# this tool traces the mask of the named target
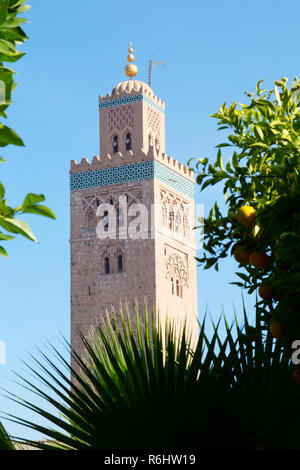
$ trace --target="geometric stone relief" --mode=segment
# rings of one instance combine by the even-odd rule
[[[119,108],[111,109],[109,111],[109,133],[113,130],[117,130],[121,131],[125,128],[129,128],[132,129],[133,127],[133,107],[130,105],[126,105],[128,106],[123,106]]]
[[[161,189],[160,196],[161,218],[161,226],[166,227],[170,230],[182,235],[187,238],[191,237],[190,236],[189,229],[189,204],[179,197],[175,195],[164,189]]]
[[[82,198],[83,210],[86,213],[92,210],[96,212],[98,206],[102,204],[109,204],[113,203],[114,206],[117,207],[119,203],[119,198],[126,196],[128,197],[127,202],[128,206],[134,203],[139,203],[141,200],[141,192],[138,188],[134,190],[121,191],[119,190],[115,191],[111,191],[103,193],[98,193],[92,196],[85,196]]]
[[[168,257],[165,263],[165,277],[168,279],[175,278],[173,279],[178,279],[180,282],[181,286],[188,286],[188,273],[186,264],[182,257],[178,253],[176,253],[174,249],[174,252],[168,256]]]
[[[147,114],[147,119],[148,129],[152,130],[153,134],[156,135],[160,135],[160,118],[159,113],[149,106],[148,105]]]

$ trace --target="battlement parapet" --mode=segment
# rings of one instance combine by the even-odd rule
[[[105,96],[99,95],[99,108],[108,108],[125,104],[132,103],[138,101],[144,101],[163,113],[165,112],[165,103],[153,93],[153,90],[146,83],[134,80],[130,80],[119,84],[109,93]]]
[[[165,107],[165,103],[159,98],[155,95],[153,91],[148,84],[140,81],[134,80],[128,80],[120,83],[113,89],[111,93],[107,93],[106,96],[99,95],[99,103],[103,103],[112,100],[117,100],[123,97],[138,95],[143,95],[154,101],[156,103],[163,108]]]
[[[150,147],[147,153],[142,148],[136,156],[132,150],[131,150],[124,153],[118,152],[112,155],[108,154],[102,157],[95,156],[90,163],[87,158],[83,158],[78,164],[76,160],[71,161],[70,173],[77,173],[111,167],[115,167],[133,163],[138,163],[142,161],[149,161],[153,160],[161,163],[168,168],[174,171],[194,183],[194,172],[186,166],[164,153],[155,153],[153,147]]]

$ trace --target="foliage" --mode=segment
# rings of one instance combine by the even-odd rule
[[[201,328],[196,349],[192,350],[185,330],[177,339],[171,326],[164,331],[149,320],[146,308],[142,320],[137,311],[135,322],[121,313],[121,326],[115,318],[109,318],[98,327],[93,337],[89,339],[81,338],[85,346],[86,356],[83,361],[73,350],[73,365],[72,369],[59,351],[54,350],[60,365],[40,351],[42,359],[32,357],[33,363],[29,366],[30,378],[19,377],[26,388],[45,400],[46,407],[36,406],[34,397],[30,402],[9,394],[12,399],[48,420],[49,426],[10,416],[10,419],[45,434],[52,442],[25,442],[43,449],[53,449],[53,445],[61,449],[268,449],[300,449],[299,414],[300,410],[299,387],[292,380],[290,362],[278,343],[274,342],[269,332],[265,338],[260,328],[249,327],[245,311],[245,327],[241,328],[236,321],[235,332],[226,323],[226,334],[223,340],[216,325],[210,341],[206,336],[204,322]],[[55,408],[59,414],[48,411],[50,405]],[[69,379],[71,371],[74,379],[73,385]]]
[[[15,72],[11,69],[4,65],[4,62],[15,62],[25,55],[17,50],[17,44],[22,44],[28,39],[21,26],[27,19],[17,16],[28,10],[29,6],[24,4],[26,0],[2,0],[0,4],[0,116],[5,119],[7,116],[6,111],[11,102],[11,95],[16,86],[14,79]],[[8,206],[5,197],[5,188],[0,181],[0,225],[5,232],[0,232],[0,240],[6,241],[14,239],[16,233],[36,242],[36,238],[25,221],[15,218],[21,214],[30,213],[38,214],[55,219],[53,212],[47,207],[39,203],[45,200],[44,196],[30,193],[25,198],[22,204],[14,208]],[[9,145],[23,146],[24,144],[22,140],[14,130],[0,123],[0,148]],[[7,256],[7,253],[3,246],[0,246],[0,255]],[[0,163],[5,160],[0,156]]]
[[[195,167],[199,172],[197,179],[201,191],[208,187],[218,183],[222,184],[228,212],[223,215],[216,202],[204,222],[204,256],[198,260],[208,269],[213,266],[218,270],[220,259],[226,257],[240,245],[249,254],[256,252],[249,262],[238,265],[245,270],[237,273],[240,281],[232,283],[247,289],[250,293],[263,284],[272,288],[269,298],[258,301],[258,308],[265,327],[274,321],[280,321],[284,329],[284,342],[288,347],[294,338],[300,338],[300,242],[300,131],[299,82],[296,78],[290,90],[287,85],[287,78],[275,82],[274,90],[265,90],[261,88],[262,80],[257,83],[256,92],[246,93],[251,103],[238,106],[234,101],[230,107],[225,103],[213,117],[218,120],[219,130],[230,130],[227,141],[218,145],[217,160],[213,163],[209,163],[208,158],[199,159]],[[246,205],[256,209],[256,220],[249,226],[243,225],[236,217],[238,209]],[[227,146],[231,154],[227,164],[223,164],[221,149]],[[256,267],[255,256],[261,258],[260,253],[267,261],[267,267]]]
[[[3,426],[1,422],[0,423],[0,451],[3,450],[14,450],[14,446],[11,440]]]

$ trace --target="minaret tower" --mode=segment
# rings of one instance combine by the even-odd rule
[[[193,172],[167,155],[165,151],[165,104],[146,83],[136,80],[137,68],[134,62],[133,50],[130,42],[125,73],[129,79],[116,85],[110,94],[99,97],[100,125],[100,156],[94,157],[91,163],[85,158],[79,163],[72,161],[70,173],[71,207],[71,346],[80,353],[82,347],[78,332],[88,333],[91,327],[105,312],[114,309],[118,315],[120,303],[127,304],[133,314],[136,301],[142,310],[145,299],[149,307],[153,306],[162,323],[168,318],[179,324],[184,320],[194,334],[198,335],[197,312],[197,299],[195,224],[194,183]]]

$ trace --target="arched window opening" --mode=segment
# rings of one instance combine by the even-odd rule
[[[174,280],[172,276],[171,278],[171,283],[172,295],[174,295]]]
[[[117,226],[120,227],[124,226],[124,212],[122,208],[118,208],[117,211]]]
[[[108,257],[105,257],[104,262],[105,274],[109,274],[110,272],[110,262]]]
[[[113,152],[116,153],[118,152],[118,137],[116,134],[113,139]]]
[[[183,222],[184,233],[184,236],[187,237],[189,236],[189,231],[188,218],[185,214]]]
[[[163,205],[162,210],[162,222],[163,226],[167,227],[168,223],[168,211],[166,205]]]
[[[114,203],[112,199],[110,199],[110,205],[113,205]]]
[[[126,151],[131,150],[132,146],[131,138],[131,134],[129,133],[128,133],[126,135],[125,146],[126,144]]]
[[[118,255],[117,259],[118,269],[119,272],[123,271],[123,257],[122,255]]]
[[[170,230],[174,230],[174,211],[172,210],[170,210],[169,215],[169,228]]]
[[[105,211],[104,214],[103,218],[104,230],[107,231],[108,231],[108,211]]]
[[[159,140],[157,137],[155,140],[155,148],[158,153],[160,149],[160,145]]]
[[[180,231],[181,233],[181,215],[179,211],[176,213],[175,226],[175,232],[179,233]]]
[[[180,296],[180,284],[178,278],[176,281],[176,294],[179,298]]]

